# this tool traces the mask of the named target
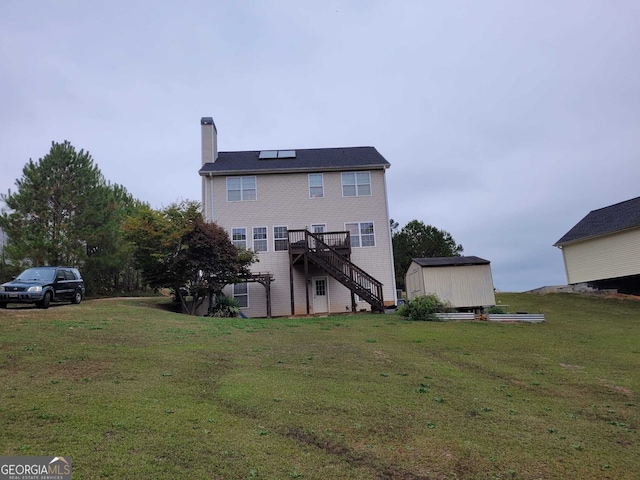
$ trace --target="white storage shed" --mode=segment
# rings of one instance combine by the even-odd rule
[[[495,293],[490,265],[490,261],[474,256],[413,258],[405,277],[407,296],[409,300],[421,295],[435,294],[442,300],[450,303],[453,307],[462,309],[466,308],[471,309],[488,307],[495,305]]]

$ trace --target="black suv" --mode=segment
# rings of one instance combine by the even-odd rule
[[[52,301],[70,301],[75,304],[79,304],[83,299],[85,292],[84,283],[78,270],[70,267],[37,267],[27,269],[11,281],[0,285],[0,308],[5,308],[8,303],[33,303],[42,308],[48,308]]]

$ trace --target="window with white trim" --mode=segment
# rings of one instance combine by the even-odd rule
[[[371,185],[370,172],[348,172],[341,174],[342,188],[343,196],[347,197],[350,196],[371,196]]]
[[[267,237],[267,227],[253,227],[253,250],[256,252],[266,252],[268,248]]]
[[[350,234],[350,239],[351,247],[366,247],[375,246],[375,235],[373,222],[355,222],[351,223],[345,223],[345,228]]]
[[[243,227],[239,228],[233,228],[231,238],[234,245],[239,249],[247,250],[247,230]]]
[[[325,224],[312,224],[310,230],[311,233],[316,234],[318,239],[323,242],[327,239],[322,234],[327,231]],[[317,243],[313,237],[309,239],[311,248],[316,248],[318,247]]]
[[[233,202],[234,201],[249,201],[257,199],[257,183],[256,176],[247,176],[243,177],[226,177],[227,201]]]
[[[245,308],[249,306],[248,284],[246,282],[242,283],[233,284],[233,297],[238,303],[240,307]]]
[[[288,230],[286,226],[275,226],[274,229],[274,251],[288,251]]]
[[[309,192],[309,198],[324,198],[324,191],[323,174],[308,174]]]

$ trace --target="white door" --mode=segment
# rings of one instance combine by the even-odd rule
[[[313,277],[313,308],[315,314],[322,313],[328,313],[329,310],[328,305],[328,284],[327,277]]]

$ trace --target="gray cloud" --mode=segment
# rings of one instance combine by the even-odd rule
[[[66,140],[91,152],[107,179],[125,186],[133,195],[157,208],[181,198],[199,199],[199,118],[214,116],[222,150],[373,145],[393,164],[387,175],[391,216],[403,224],[415,218],[449,231],[465,248],[465,253],[491,259],[497,288],[517,291],[565,281],[561,254],[551,245],[589,210],[638,196],[640,120],[638,7],[634,1],[526,3],[512,2],[281,2],[144,2],[7,2],[0,16],[0,129],[1,158],[0,193],[10,189],[26,161],[46,155],[51,141]]]

